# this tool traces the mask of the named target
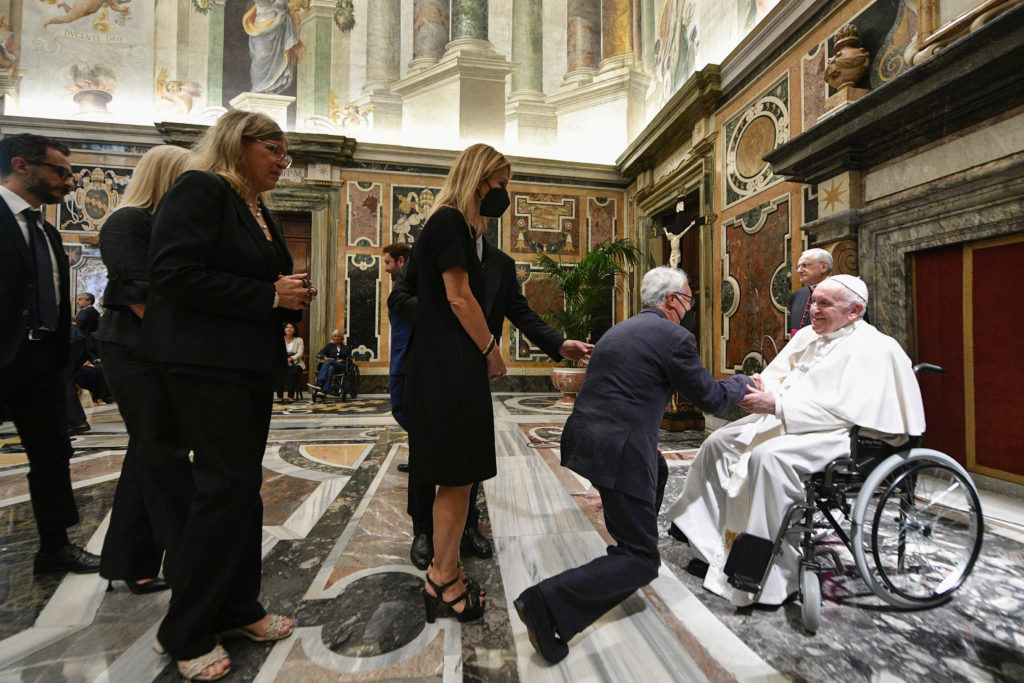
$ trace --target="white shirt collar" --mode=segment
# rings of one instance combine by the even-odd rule
[[[3,185],[0,185],[0,198],[1,196],[13,214],[18,215],[27,208],[33,208],[26,200]],[[41,207],[37,210],[41,211]]]

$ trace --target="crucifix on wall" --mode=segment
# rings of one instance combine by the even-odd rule
[[[665,226],[664,233],[670,244],[669,267],[678,268],[681,260],[681,240],[689,230],[696,226],[704,225],[707,221],[707,216],[699,216],[685,225],[685,205],[684,198],[680,197],[676,205],[676,217],[674,223]]]

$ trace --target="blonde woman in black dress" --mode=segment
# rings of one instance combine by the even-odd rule
[[[506,188],[511,171],[508,161],[492,147],[479,143],[464,150],[455,161],[434,204],[430,216],[415,243],[408,268],[408,279],[418,298],[406,369],[408,409],[412,428],[410,432],[410,470],[421,481],[438,485],[433,511],[434,561],[428,568],[423,594],[428,623],[440,616],[453,616],[464,622],[479,618],[483,612],[483,589],[464,575],[459,565],[459,548],[464,528],[471,485],[496,475],[493,417],[489,381],[507,374],[498,344],[488,328],[480,303],[484,296],[485,284],[476,240],[485,230],[487,217],[500,217],[510,204]]]

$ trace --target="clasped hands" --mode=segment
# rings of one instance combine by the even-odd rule
[[[285,308],[298,309],[308,307],[317,294],[317,289],[311,285],[308,273],[286,275],[280,275],[274,284],[278,297],[278,305]]]
[[[764,384],[759,373],[756,373],[749,378],[754,382],[753,386],[747,385],[747,395],[742,398],[738,404],[739,407],[751,413],[764,414],[775,414],[775,398],[773,394],[764,391]]]

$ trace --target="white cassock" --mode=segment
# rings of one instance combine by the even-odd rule
[[[895,443],[925,432],[924,409],[911,361],[896,341],[860,319],[830,334],[819,335],[809,326],[801,329],[761,375],[766,391],[776,396],[776,415],[750,415],[715,431],[704,443],[690,468],[681,497],[670,507],[669,516],[709,567],[703,586],[739,606],[753,603],[754,594],[731,587],[723,570],[733,540],[743,532],[774,541],[789,503],[804,499],[803,482],[809,474],[823,470],[830,461],[850,455],[850,427],[860,425],[868,435]],[[797,589],[799,557],[796,547],[787,543],[781,557],[777,557],[758,601],[762,604],[780,604]]]

